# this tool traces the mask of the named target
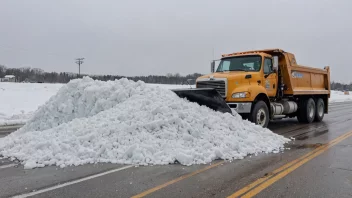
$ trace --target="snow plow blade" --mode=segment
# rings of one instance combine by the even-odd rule
[[[203,105],[209,107],[209,108],[219,112],[226,113],[226,112],[232,114],[231,110],[225,101],[222,97],[215,89],[209,88],[197,88],[193,89],[176,89],[170,90],[176,93],[180,98],[186,98],[188,101],[198,103],[199,105]]]

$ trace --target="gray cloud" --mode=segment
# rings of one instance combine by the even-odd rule
[[[83,0],[1,0],[0,5],[0,63],[12,67],[21,67],[25,66],[38,67],[48,71],[77,71],[77,67],[74,63],[74,58],[81,56],[87,58],[82,67],[82,72],[93,74],[141,75],[175,73],[187,74],[196,72],[205,73],[209,72],[209,62],[213,57],[213,47],[215,51],[215,58],[219,58],[222,53],[265,48],[280,48],[294,53],[299,64],[322,68],[327,65],[332,66],[332,79],[349,82],[349,57],[352,52],[351,41],[352,27],[350,10],[352,2],[348,0],[331,1],[325,0],[296,1],[282,0],[223,1],[197,0],[190,1],[182,0],[169,2],[160,0],[138,1],[121,1],[107,0],[103,1]]]

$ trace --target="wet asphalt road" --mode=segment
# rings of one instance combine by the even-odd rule
[[[0,138],[4,137],[14,131],[22,126],[23,125],[14,125],[10,126],[4,126],[0,127]]]
[[[25,170],[18,162],[12,162],[7,159],[0,159],[0,197],[10,197],[17,195],[40,197],[130,197],[151,189],[150,194],[146,193],[146,197],[227,197],[258,179],[274,175],[275,170],[292,161],[297,159],[342,135],[352,131],[352,103],[336,103],[331,105],[329,114],[325,115],[324,122],[307,125],[298,123],[295,119],[287,119],[276,121],[270,124],[269,128],[278,134],[297,139],[286,146],[290,149],[278,154],[263,154],[229,162],[218,160],[206,165],[183,166],[178,164],[163,166],[144,166],[139,167],[111,164],[99,164],[65,168],[47,167],[29,170]],[[352,197],[352,136],[342,140],[332,147],[266,187],[259,192],[255,197]],[[0,129],[0,138],[14,130],[14,129]]]

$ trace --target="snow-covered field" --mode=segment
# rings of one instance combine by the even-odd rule
[[[38,109],[39,106],[44,104],[50,97],[56,94],[59,89],[64,85],[62,84],[57,84],[17,83],[0,83],[0,126],[4,125],[8,125],[23,124],[31,117],[34,111]],[[344,95],[344,93],[340,91],[333,91],[330,99],[330,103],[339,102],[352,101],[352,95]],[[176,85],[154,84],[148,84],[155,86],[168,89],[185,88],[189,88],[189,85]]]
[[[343,102],[352,101],[352,92],[350,93],[351,95],[345,95],[344,92],[340,91],[331,91],[331,98],[329,100],[330,103],[339,102]]]
[[[109,82],[95,81],[90,78],[86,77],[79,80],[75,80],[64,86],[42,106],[38,109],[25,126],[5,137],[0,139],[0,155],[21,160],[26,168],[42,167],[48,165],[66,166],[100,162],[107,162],[123,164],[137,164],[141,165],[179,163],[186,165],[209,163],[215,159],[240,159],[250,154],[277,152],[282,151],[284,144],[290,140],[243,119],[239,116],[221,113],[180,98],[170,90],[141,82],[135,82],[124,79]]]
[[[42,105],[62,87],[62,84],[56,84],[18,83],[12,83],[0,82],[0,125],[4,125],[23,124],[29,119],[34,111],[41,105]]]

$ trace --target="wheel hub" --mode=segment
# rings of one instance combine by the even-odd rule
[[[266,115],[264,109],[259,109],[257,113],[257,124],[261,126],[264,126],[266,122],[266,118],[267,120]]]
[[[322,103],[319,104],[318,113],[321,118],[324,112],[322,111],[324,111],[324,107]]]
[[[314,109],[312,105],[309,105],[308,109],[309,111],[309,117],[312,118],[314,114]]]

